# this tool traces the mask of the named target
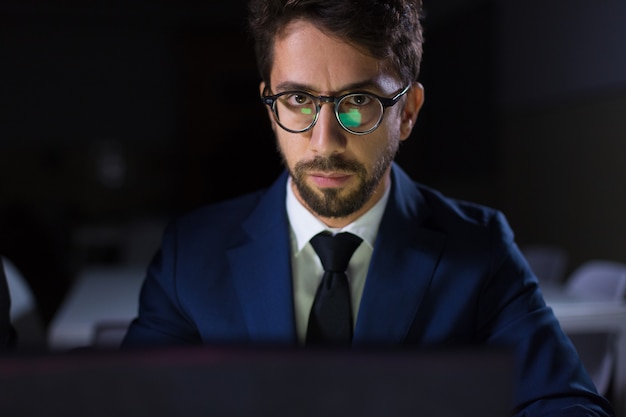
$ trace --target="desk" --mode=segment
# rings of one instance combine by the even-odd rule
[[[121,341],[121,337],[131,320],[136,317],[139,293],[145,274],[145,267],[99,267],[86,269],[79,277],[50,326],[48,337],[48,345],[51,350],[65,350],[94,345],[98,327],[110,325],[118,332],[111,338],[112,344]],[[613,383],[614,405],[619,417],[626,417],[626,305],[604,302],[575,300],[554,289],[543,289],[547,303],[551,306],[562,327],[566,333],[572,333],[590,331],[603,331],[616,332],[618,345],[617,360]]]
[[[48,347],[54,351],[67,350],[82,347],[93,346],[99,329],[110,331],[109,341],[101,345],[114,344],[120,341],[126,328],[132,319],[136,317],[139,293],[145,274],[145,266],[106,266],[104,267],[92,267],[80,273],[77,280],[50,325],[48,333]]]
[[[612,332],[616,335],[617,343],[617,354],[612,386],[613,402],[618,417],[626,417],[626,305],[612,302],[588,301],[570,298],[554,290],[544,291],[547,304],[552,308],[564,331],[568,334],[582,333],[591,331],[596,332]]]

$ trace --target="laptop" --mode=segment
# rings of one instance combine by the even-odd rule
[[[225,416],[284,417],[494,417],[511,415],[513,391],[513,362],[511,352],[465,349],[444,351],[303,349],[239,349],[199,347],[120,352],[78,351],[70,353],[0,357],[0,409],[5,416],[122,417],[220,417]]]

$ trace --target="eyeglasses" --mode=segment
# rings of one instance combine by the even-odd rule
[[[352,92],[337,97],[329,96],[317,96],[301,91],[287,91],[274,95],[263,95],[262,99],[265,104],[271,107],[277,122],[281,128],[292,133],[301,133],[310,130],[317,122],[322,103],[333,103],[335,116],[342,128],[355,135],[365,135],[375,130],[382,122],[385,108],[394,106],[403,95],[407,93],[411,86],[410,84],[392,98],[383,97],[367,92]]]

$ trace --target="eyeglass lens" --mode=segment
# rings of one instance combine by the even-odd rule
[[[355,94],[346,96],[339,101],[335,110],[339,121],[346,129],[358,133],[367,132],[378,124],[383,114],[383,106],[377,98],[366,94]],[[296,131],[302,131],[308,129],[315,121],[317,114],[316,98],[305,93],[291,93],[280,96],[276,101],[274,109],[278,120],[285,128]]]

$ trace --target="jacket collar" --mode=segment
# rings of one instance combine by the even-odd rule
[[[283,254],[290,254],[289,229],[285,205],[287,173],[285,171],[261,198],[255,209],[242,225],[242,234],[234,237],[233,245],[227,254],[234,284],[240,299],[241,310],[245,317],[251,341],[258,344],[293,343],[297,340],[295,327],[290,257]]]
[[[392,169],[392,189],[376,242],[359,311],[354,336],[354,345],[375,343],[396,344],[404,340],[430,283],[445,242],[445,237],[441,233],[428,229],[424,224],[430,215],[430,210],[417,186],[395,163]],[[289,228],[285,206],[287,173],[285,171],[261,198],[256,208],[242,225],[243,234],[235,238],[232,248],[228,253],[232,276],[246,320],[251,340],[256,343],[296,343],[296,338],[290,256],[283,255],[290,253]]]
[[[359,310],[354,336],[354,344],[398,344],[405,340],[413,320],[422,302],[432,278],[445,243],[445,236],[441,233],[430,229],[425,225],[432,212],[416,185],[395,163],[392,170],[392,193],[383,218],[374,250]]]

